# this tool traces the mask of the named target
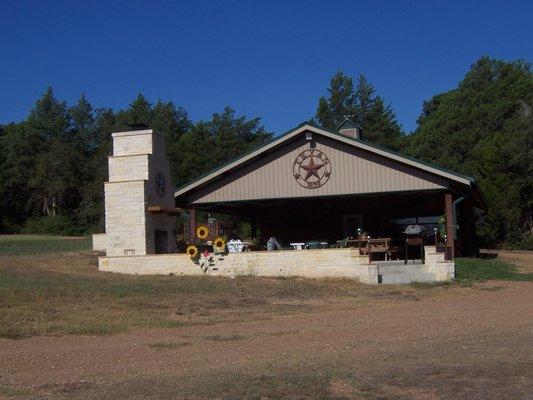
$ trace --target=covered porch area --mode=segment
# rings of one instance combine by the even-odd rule
[[[227,231],[226,240],[237,239],[250,243],[245,249],[257,254],[266,268],[272,268],[274,253],[283,253],[288,264],[313,266],[305,269],[307,275],[344,263],[325,254],[341,249],[350,251],[353,268],[371,266],[378,281],[380,263],[387,261],[402,261],[405,268],[425,270],[427,279],[445,280],[453,277],[453,258],[457,255],[468,255],[476,252],[474,207],[483,207],[483,202],[474,179],[442,168],[409,158],[362,140],[354,130],[341,127],[337,133],[305,122],[260,148],[217,168],[175,191],[176,206],[187,210],[189,241],[193,241],[197,223],[197,215],[211,213],[231,215],[246,220],[250,227],[248,237],[239,237]],[[409,225],[415,225],[418,236],[412,231],[407,242],[405,231]],[[322,264],[315,264],[316,251],[320,251]],[[396,266],[386,265],[391,274]]]
[[[225,214],[239,217],[250,224],[250,236],[238,238],[230,230],[228,239],[241,239],[256,244],[249,249],[258,251],[266,250],[268,240],[274,236],[284,249],[293,247],[301,249],[308,248],[307,244],[318,244],[319,248],[346,247],[360,247],[362,255],[368,255],[367,245],[369,240],[362,240],[362,237],[377,241],[382,240],[385,247],[371,255],[374,260],[386,259],[391,260],[422,259],[420,246],[406,246],[404,230],[409,225],[419,225],[426,229],[423,245],[433,245],[437,251],[446,252],[448,260],[456,251],[463,255],[470,255],[476,251],[474,221],[471,200],[442,190],[433,190],[349,195],[208,203],[188,208],[188,225],[189,240],[193,239],[189,232],[194,233],[198,224],[196,217],[198,212]]]

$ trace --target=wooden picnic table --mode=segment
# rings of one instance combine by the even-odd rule
[[[346,241],[346,247],[358,247],[360,252],[360,254],[364,255],[368,254],[366,250],[366,247],[368,239],[366,238],[360,238],[358,239],[350,239]]]
[[[346,241],[347,248],[348,247],[358,247],[360,243],[361,243],[365,242],[366,244],[367,239],[350,239]],[[339,241],[337,242],[341,242],[343,241]],[[352,245],[354,246],[349,246]]]
[[[391,238],[370,238],[367,244],[367,249],[368,249],[367,253],[369,256],[369,260],[371,261],[373,253],[384,253],[386,261],[391,255],[391,246],[390,244],[392,240]]]
[[[350,239],[346,241],[346,247],[358,247],[361,255],[370,255],[370,253],[385,253],[386,257],[390,257],[391,241],[393,240],[390,238],[368,238],[364,238]]]

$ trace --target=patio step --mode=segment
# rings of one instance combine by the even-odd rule
[[[435,274],[427,270],[427,266],[423,264],[409,264],[405,265],[402,263],[400,264],[378,264],[379,270],[378,272],[381,277],[381,283],[386,284],[407,284],[415,282],[433,282],[437,280]]]

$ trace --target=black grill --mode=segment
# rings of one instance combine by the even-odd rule
[[[422,263],[424,263],[424,239],[426,235],[426,230],[424,226],[418,225],[408,225],[404,231],[405,239],[405,264],[407,264],[408,256],[408,246],[420,246],[420,252]]]
[[[420,225],[408,225],[404,231],[405,236],[415,236],[419,237],[421,236],[425,236],[426,231],[425,227],[424,227]]]

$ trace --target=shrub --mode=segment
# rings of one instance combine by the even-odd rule
[[[83,231],[75,223],[72,218],[65,215],[56,215],[55,217],[49,216],[35,217],[27,220],[22,230],[23,233],[32,234],[66,235],[66,236],[79,234]]]
[[[512,249],[517,250],[525,250],[532,251],[533,249],[533,234],[528,234],[523,240],[516,243],[511,246]]]

